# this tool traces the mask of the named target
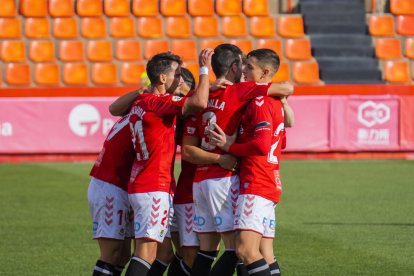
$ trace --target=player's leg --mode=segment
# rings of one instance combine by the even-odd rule
[[[262,242],[261,240],[260,250],[266,261],[269,265],[271,273],[271,275],[281,275],[280,270],[280,268],[274,253],[274,239],[275,235],[276,223],[275,212],[273,211],[269,216],[268,224],[267,222],[265,225],[265,230],[264,232]]]
[[[162,276],[173,259],[174,258],[174,254],[171,239],[170,235],[167,234],[167,235],[162,243],[158,245],[157,250],[156,258],[151,267],[150,271],[148,275],[153,276]]]
[[[182,253],[183,255],[180,245],[180,240],[178,230],[178,226],[177,228],[173,227],[176,228],[171,233],[171,239],[175,249],[175,255],[174,253],[173,259],[168,268],[168,276],[173,276],[178,275],[176,276],[187,275],[183,272],[181,272],[181,267],[180,263],[182,259]],[[176,214],[176,210],[174,213],[174,220],[173,224],[176,224],[176,219],[177,221]]]

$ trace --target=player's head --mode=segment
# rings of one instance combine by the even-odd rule
[[[242,57],[242,76],[240,81],[242,82],[246,81],[245,75],[244,74],[245,68],[247,65],[247,54],[246,56],[243,52]]]
[[[230,44],[221,44],[214,49],[214,53],[212,56],[212,60],[211,62],[213,71],[216,77],[217,78],[221,78],[225,77],[231,81],[236,83],[240,81],[241,76],[242,72],[242,52],[237,46]]]
[[[244,69],[243,74],[246,81],[263,82],[270,82],[277,71],[279,67],[280,63],[279,57],[275,51],[268,49],[262,48],[264,49],[257,49],[252,51],[247,54],[247,63]]]
[[[181,70],[181,75],[184,81],[179,90],[181,95],[186,96],[189,92],[194,90],[195,88],[195,79],[191,71],[186,68],[182,67]]]
[[[164,85],[167,93],[172,93],[181,85],[183,81],[181,77],[181,69],[182,61],[180,57],[169,52],[163,52],[165,53],[160,53],[152,57],[148,62],[146,68],[147,74],[151,84],[155,86]]]

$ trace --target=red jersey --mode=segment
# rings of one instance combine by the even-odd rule
[[[279,202],[281,191],[281,183],[279,173],[279,166],[284,135],[284,114],[283,107],[280,101],[269,97],[258,97],[249,104],[242,119],[239,136],[235,144],[230,146],[229,153],[242,157],[240,169],[240,194],[253,194],[258,195],[274,202]]]
[[[132,165],[135,157],[135,153],[133,148],[129,126],[129,115],[126,115],[116,122],[110,131],[104,143],[101,151],[90,173],[91,176],[119,187],[127,192],[127,188],[130,176]]]
[[[271,83],[260,84],[253,82],[241,82],[210,93],[208,103],[208,107],[197,115],[197,125],[198,133],[201,139],[201,147],[202,149],[210,152],[222,154],[223,152],[218,148],[209,143],[208,133],[207,129],[214,129],[213,123],[217,124],[223,129],[226,134],[231,135],[236,131],[240,123],[243,112],[248,103],[257,96],[266,96]],[[198,182],[205,179],[226,177],[234,174],[234,172],[221,168],[218,164],[210,164],[208,165],[199,165],[196,172],[195,181]]]
[[[177,116],[182,114],[182,108],[185,102],[185,98],[168,94],[159,95],[146,93],[141,95],[136,101],[131,109],[130,114],[129,122],[132,135],[132,140],[136,154],[136,157],[132,168],[130,181],[128,188],[128,193],[141,193],[146,192],[161,191],[169,193],[172,180],[172,174],[175,150],[174,131],[175,121]]]
[[[174,197],[174,204],[182,204],[193,203],[192,187],[197,166],[197,165],[193,164],[182,159],[181,162],[181,171],[180,175],[178,179],[177,186]],[[185,119],[184,123],[181,130],[182,136],[197,136],[196,129],[197,125],[196,124],[196,117],[192,116]],[[177,144],[181,144],[183,139],[177,139]]]

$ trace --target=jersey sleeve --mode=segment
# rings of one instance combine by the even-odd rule
[[[152,111],[159,116],[164,116],[181,115],[182,113],[182,109],[186,100],[186,97],[182,97],[170,94],[168,94],[158,97],[154,97],[150,100],[149,104],[151,108]]]
[[[242,101],[248,101],[254,99],[255,97],[262,96],[267,96],[269,88],[271,85],[271,83],[264,83],[246,82],[242,82],[237,84],[235,85],[237,85],[238,95]]]
[[[197,136],[197,119],[195,116],[191,116],[187,118],[186,118],[184,122],[183,132],[183,136],[193,136],[191,137]]]

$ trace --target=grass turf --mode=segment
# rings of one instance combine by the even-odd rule
[[[283,196],[277,210],[278,227],[275,248],[283,275],[414,275],[414,206],[412,199],[414,192],[414,161],[377,161],[286,161],[282,164]],[[91,225],[87,202],[90,163],[28,163],[24,164],[0,164],[0,275],[90,275],[98,254],[98,247],[91,237]]]

